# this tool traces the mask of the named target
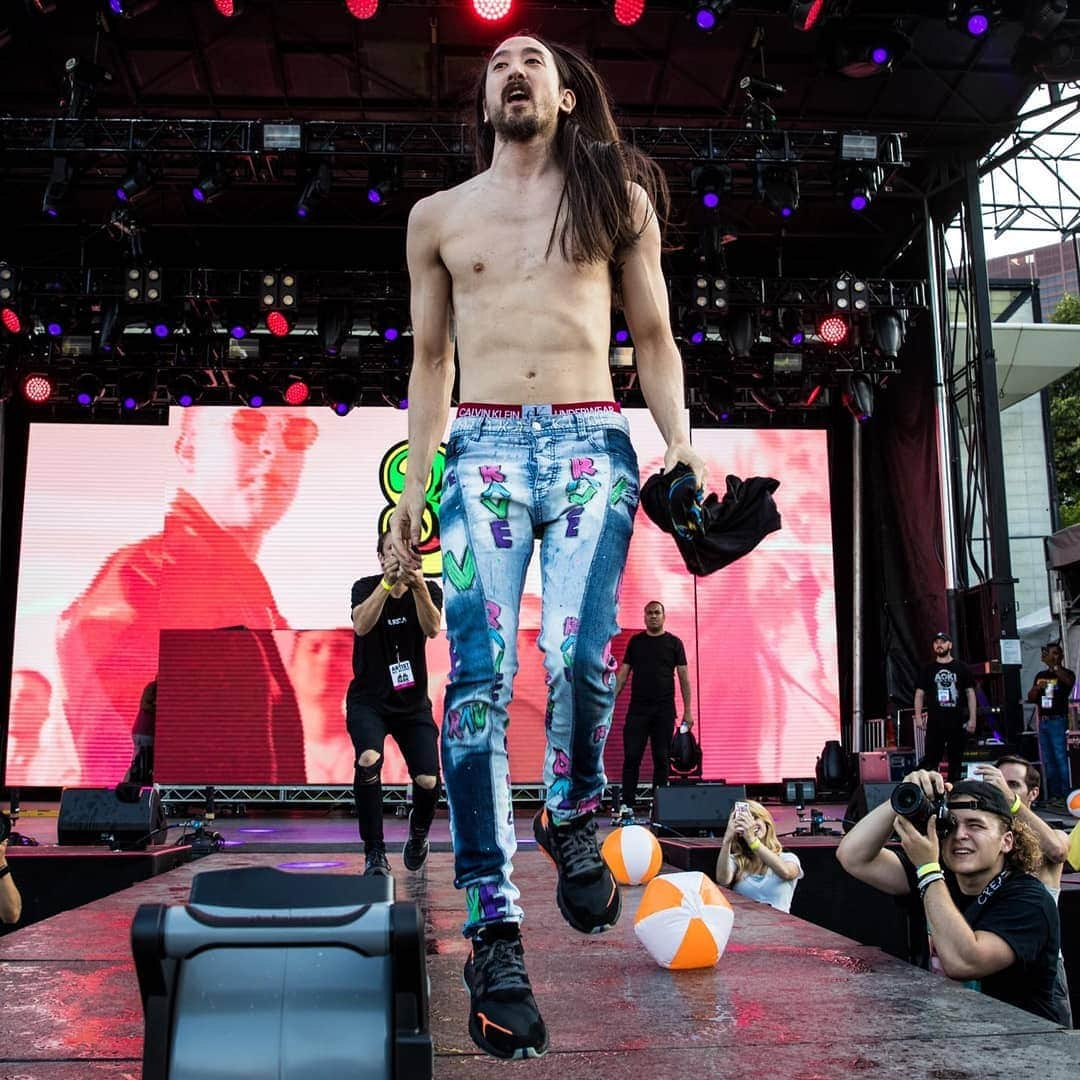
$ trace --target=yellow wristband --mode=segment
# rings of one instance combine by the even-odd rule
[[[938,862],[929,862],[918,867],[916,871],[917,877],[921,878],[931,873],[941,872],[942,868]]]
[[[388,583],[384,577],[380,582],[381,587],[388,592],[392,591],[394,586]]]
[[[1010,813],[1015,816],[1019,811],[1021,809],[1022,803],[1021,797],[1017,794],[1013,802],[1010,807]]]
[[[749,842],[748,847],[749,851],[753,851],[761,846],[761,840],[755,837],[754,839]]]

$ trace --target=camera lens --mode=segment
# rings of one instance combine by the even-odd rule
[[[0,843],[7,841],[11,833],[11,821],[9,815],[5,813],[0,813]]]
[[[916,813],[925,801],[925,796],[921,787],[917,784],[908,782],[899,784],[894,791],[891,797],[891,804],[894,811],[901,816],[910,817]]]

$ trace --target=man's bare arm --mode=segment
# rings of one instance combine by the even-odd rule
[[[624,662],[620,666],[616,673],[615,694],[616,698],[621,693],[631,672],[630,666]]]
[[[454,374],[454,350],[450,332],[451,278],[438,252],[438,227],[441,211],[440,194],[419,201],[410,213],[407,234],[407,258],[410,277],[413,338],[413,360],[408,389],[408,429],[409,453],[405,490],[393,517],[390,530],[393,549],[404,566],[417,567],[420,560],[414,549],[418,545],[425,502],[424,493],[434,457],[446,425]]]
[[[622,288],[624,311],[634,344],[636,364],[645,401],[667,445],[664,468],[672,468],[680,460],[693,468],[700,488],[705,484],[707,470],[703,460],[691,447],[685,405],[682,359],[672,335],[666,284],[661,267],[661,238],[658,220],[643,189],[634,184],[632,193],[635,221],[639,228],[644,225],[641,235],[622,263]]]

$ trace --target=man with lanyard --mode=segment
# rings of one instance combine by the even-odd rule
[[[401,750],[413,782],[413,807],[409,820],[409,837],[403,848],[403,862],[408,870],[419,870],[429,853],[427,835],[437,805],[439,772],[437,737],[427,685],[426,640],[439,634],[443,598],[440,586],[425,579],[421,569],[402,568],[382,533],[377,548],[382,574],[363,577],[352,586],[351,608],[354,631],[353,678],[346,697],[346,724],[356,752],[354,790],[359,830],[365,849],[365,875],[390,876],[383,835],[381,773],[385,735],[391,734]]]
[[[647,740],[651,742],[653,766],[653,790],[667,784],[672,730],[676,714],[673,675],[678,675],[683,704],[683,723],[688,731],[693,725],[690,681],[684,644],[678,637],[664,630],[665,610],[661,601],[649,601],[644,610],[646,629],[631,638],[616,676],[615,692],[618,697],[632,672],[631,699],[623,731],[624,757],[619,820],[625,824],[633,824],[639,771]]]
[[[1040,863],[1037,841],[1015,814],[1021,809],[1018,797],[1011,802],[999,787],[976,780],[947,785],[940,773],[918,770],[904,779],[920,786],[929,801],[948,793],[948,833],[939,839],[936,819],[931,816],[924,832],[907,819],[896,815],[888,802],[876,807],[843,838],[836,854],[842,866],[857,879],[894,896],[920,894],[931,943],[930,968],[990,996],[1065,1026],[1067,1018],[1053,995],[1061,937],[1057,909],[1047,890],[1032,873]],[[894,830],[900,835],[904,857],[884,847]]]
[[[951,635],[943,631],[937,633],[932,640],[934,661],[923,668],[914,695],[914,718],[916,726],[926,733],[925,750],[918,768],[935,772],[939,767],[943,752],[947,749],[949,781],[955,784],[960,778],[966,734],[975,733],[977,704],[973,679],[967,666],[954,658]],[[965,724],[961,700],[962,694],[966,701],[967,720]]]
[[[1070,692],[1075,684],[1075,674],[1063,665],[1064,655],[1061,645],[1055,642],[1043,647],[1042,658],[1046,667],[1036,675],[1028,695],[1028,701],[1037,704],[1039,715],[1039,738],[1040,752],[1046,780],[1046,801],[1056,809],[1065,810],[1064,800],[1069,790],[1069,766],[1066,743]]]

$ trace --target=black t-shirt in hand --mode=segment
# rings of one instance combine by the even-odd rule
[[[924,707],[929,715],[945,720],[966,722],[968,718],[966,691],[974,688],[975,682],[967,666],[959,661],[954,660],[946,664],[938,662],[927,665],[922,671],[917,687],[924,691]]]
[[[354,635],[353,665],[354,677],[348,692],[351,699],[371,704],[382,712],[398,714],[415,713],[430,707],[426,658],[426,637],[420,625],[412,592],[407,591],[398,598],[388,594],[378,620],[373,628],[364,636]],[[381,574],[360,579],[352,587],[350,612],[381,586]],[[396,690],[391,677],[390,665],[407,661],[411,666],[413,686]],[[442,611],[443,595],[439,585],[429,581],[427,587],[435,607]]]
[[[678,637],[666,631],[654,636],[642,631],[630,639],[623,660],[632,670],[631,696],[629,712],[667,713],[675,717],[674,671],[676,667],[687,665],[687,660],[683,643]]]
[[[977,904],[978,897],[962,894],[953,875],[946,870],[946,881],[953,901],[975,931],[993,933],[1006,942],[1015,954],[1015,962],[1007,968],[978,980],[965,981],[963,985],[1063,1025],[1067,1018],[1059,1014],[1053,992],[1057,971],[1060,946],[1060,925],[1057,907],[1048,891],[1036,877],[1026,874],[1012,874],[980,909]],[[904,864],[914,897],[917,893],[914,867],[904,858]],[[941,973],[940,962],[931,948],[930,968]],[[928,927],[932,943],[932,927]]]
[[[1036,675],[1034,683],[1038,690],[1038,697],[1036,703],[1039,707],[1041,716],[1048,717],[1067,717],[1072,683],[1066,684],[1055,671],[1044,669]],[[1051,701],[1048,708],[1047,700]]]

